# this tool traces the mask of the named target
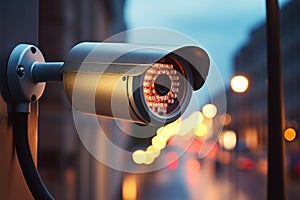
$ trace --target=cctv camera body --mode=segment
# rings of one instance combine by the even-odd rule
[[[70,50],[66,58],[63,67],[63,81],[66,95],[74,108],[81,111],[102,116],[128,120],[144,124],[163,125],[174,121],[182,115],[189,103],[193,91],[200,89],[204,82],[208,72],[210,62],[207,53],[201,48],[194,46],[177,46],[145,45],[122,43],[80,43]]]

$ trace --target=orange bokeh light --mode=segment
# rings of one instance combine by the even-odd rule
[[[292,141],[296,138],[296,131],[292,128],[287,128],[284,133],[284,137],[287,141],[291,142]]]

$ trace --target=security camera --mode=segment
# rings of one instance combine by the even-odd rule
[[[35,167],[31,154],[27,136],[27,126],[31,103],[38,100],[42,95],[47,81],[63,81],[66,95],[74,108],[80,111],[106,117],[122,119],[144,124],[163,125],[174,121],[181,116],[190,102],[192,92],[201,88],[205,81],[209,69],[210,61],[208,54],[201,48],[194,46],[172,46],[117,43],[80,43],[70,50],[64,62],[45,62],[41,51],[33,45],[23,44],[17,45],[10,54],[5,72],[1,76],[1,93],[14,117],[13,134],[19,161],[22,171],[33,197],[37,199],[53,199],[45,187]]]
[[[62,67],[63,75],[63,82],[66,95],[74,108],[80,111],[92,114],[126,120],[144,124],[163,125],[174,121],[182,115],[189,103],[193,91],[200,89],[204,83],[208,72],[210,61],[207,53],[201,48],[194,46],[176,46],[148,45],[121,43],[80,43],[71,49],[66,58]]]
[[[199,47],[193,46],[149,45],[122,43],[79,43],[69,51],[64,62],[45,62],[41,51],[33,45],[19,44],[11,53],[8,64],[7,75],[8,95],[12,102],[20,112],[28,112],[28,103],[38,100],[44,91],[45,81],[63,81],[65,93],[73,108],[83,112],[113,118],[127,120],[143,124],[162,125],[167,124],[179,118],[188,106],[193,91],[199,90],[204,83],[209,70],[210,60],[206,51]]]

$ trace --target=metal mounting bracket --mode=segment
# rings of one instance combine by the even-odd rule
[[[35,101],[39,99],[42,95],[44,91],[45,87],[45,82],[39,82],[41,83],[34,82],[33,75],[33,68],[36,63],[44,63],[45,61],[43,56],[40,50],[36,47],[32,45],[24,44],[18,44],[13,50],[10,55],[7,67],[7,80],[9,93],[11,98],[12,102],[7,102],[15,105],[14,111],[19,112],[30,112],[30,103]]]

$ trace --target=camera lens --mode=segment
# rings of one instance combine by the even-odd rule
[[[171,85],[171,81],[168,75],[164,74],[160,74],[162,75],[157,76],[156,81],[155,79],[154,86],[155,90],[158,95],[162,96],[166,95],[170,91]]]
[[[155,63],[152,67],[147,70],[144,77],[143,85],[143,89],[144,95],[148,108],[154,113],[160,116],[167,116],[172,113],[178,108],[180,100],[184,97],[183,93],[184,81],[180,71],[179,73],[180,68],[178,68],[176,64],[166,63]]]

